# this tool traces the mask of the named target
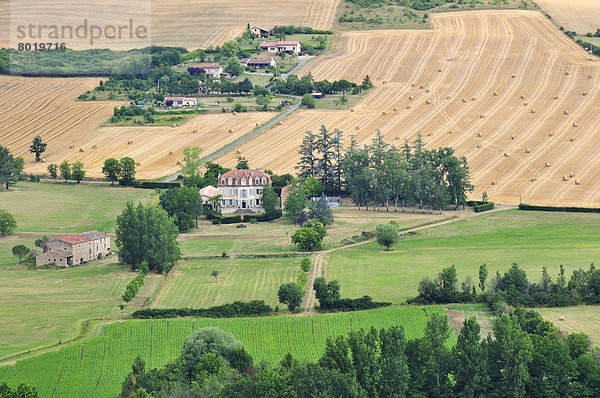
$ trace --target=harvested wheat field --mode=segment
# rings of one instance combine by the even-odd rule
[[[175,127],[163,126],[117,126],[101,127],[78,134],[66,134],[55,140],[48,140],[48,149],[45,154],[46,164],[27,164],[26,172],[44,173],[48,163],[58,163],[65,159],[70,162],[81,161],[85,164],[86,176],[98,178],[102,177],[101,169],[105,159],[113,157],[118,159],[125,156],[132,157],[137,163],[136,178],[151,179],[180,171],[184,147],[197,146],[203,148],[203,155],[206,156],[254,129],[257,123],[261,124],[274,117],[273,113],[259,112],[261,113],[221,114],[199,115],[181,125]]]
[[[292,172],[299,157],[297,151],[306,130],[316,131],[324,123],[329,129],[338,128],[355,137],[359,143],[369,143],[376,129],[380,129],[388,141],[400,145],[405,138],[414,139],[417,131],[421,131],[430,148],[449,146],[468,158],[476,190],[471,196],[478,199],[485,190],[493,201],[503,203],[518,203],[520,195],[525,203],[600,205],[600,75],[600,63],[589,60],[585,52],[561,33],[541,13],[524,11],[485,11],[480,12],[436,14],[431,15],[433,31],[397,31],[345,32],[334,44],[333,53],[307,65],[303,72],[311,72],[316,79],[347,79],[359,82],[368,73],[377,86],[350,111],[304,110],[291,115],[283,124],[261,134],[237,148],[253,164],[279,172]],[[215,160],[233,166],[235,154],[231,152]]]
[[[560,26],[564,26],[566,30],[575,31],[580,34],[584,34],[588,32],[595,32],[597,28],[600,28],[600,1],[596,0],[536,0],[536,3],[547,13],[552,16],[553,20]]]
[[[150,41],[155,45],[181,46],[192,50],[219,45],[240,35],[244,30],[248,23],[270,29],[275,25],[301,25],[321,29],[330,29],[334,22],[336,10],[341,0],[289,0],[285,1],[267,0],[221,0],[216,2],[208,0],[176,0],[167,2],[155,0],[135,0],[127,3],[127,10],[140,10],[140,19],[151,20]],[[114,23],[114,13],[122,7],[114,0],[95,0],[86,3],[85,7],[75,7],[69,2],[54,2],[50,8],[36,0],[18,0],[17,7],[26,10],[31,18],[48,17],[48,12],[53,15],[53,21],[77,26],[86,18],[90,18],[89,10],[94,9],[94,19]],[[0,0],[0,48],[9,46],[8,26],[9,0]],[[102,43],[101,48],[126,49],[140,47],[139,42],[123,39]],[[81,49],[89,47],[78,48],[86,43],[77,43],[73,48]]]
[[[0,144],[6,146],[17,156],[23,156],[27,163],[25,170],[29,171],[34,157],[28,150],[34,137],[39,134],[49,145],[44,157],[52,153],[52,146],[78,136],[86,134],[105,121],[113,114],[113,108],[120,103],[114,102],[75,102],[76,98],[82,93],[95,87],[98,82],[99,78],[31,78],[0,76]],[[46,166],[41,167],[45,170]]]

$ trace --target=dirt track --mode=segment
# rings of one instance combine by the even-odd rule
[[[584,51],[560,32],[540,13],[524,11],[484,11],[480,12],[432,14],[433,31],[378,31],[346,32],[335,42],[332,54],[307,64],[302,74],[311,72],[316,79],[347,79],[359,82],[368,73],[377,87],[350,111],[313,110],[297,112],[279,126],[248,141],[239,148],[252,163],[279,172],[293,172],[298,158],[297,149],[306,130],[316,131],[323,124],[332,129],[337,128],[355,136],[359,143],[369,143],[376,129],[380,129],[388,140],[400,145],[421,131],[430,147],[453,146],[458,154],[467,156],[476,188],[473,197],[480,197],[484,190],[498,203],[517,204],[521,194],[523,202],[534,203],[600,206],[600,158],[595,155],[599,152],[600,68],[598,60],[590,61]],[[235,153],[229,153],[216,160],[232,166]]]

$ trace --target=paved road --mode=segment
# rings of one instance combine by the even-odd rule
[[[298,65],[288,72],[282,75],[282,79],[286,79],[291,75],[297,72],[306,62],[312,58],[311,56],[300,56],[298,57],[300,61]]]
[[[203,159],[202,158],[201,164],[211,160],[230,150],[249,139],[269,128],[285,118],[290,114],[300,107],[301,103],[299,101],[298,103],[289,107],[286,111],[262,126],[245,136],[240,138],[218,151]],[[175,180],[182,174],[179,172],[164,179],[165,182],[169,182]]]

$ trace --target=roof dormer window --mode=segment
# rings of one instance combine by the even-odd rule
[[[232,185],[233,181],[234,180],[230,177],[228,180],[228,185]]]

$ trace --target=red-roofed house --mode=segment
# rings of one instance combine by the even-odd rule
[[[66,267],[76,265],[97,259],[99,255],[107,256],[110,252],[110,237],[105,233],[98,231],[91,231],[83,233],[64,236],[46,243],[43,248],[43,253],[36,257],[36,265],[39,266],[49,264],[53,264]]]
[[[262,191],[265,185],[271,184],[271,180],[270,175],[259,170],[239,170],[235,169],[218,176],[218,188],[219,192],[222,196],[221,209],[223,213],[238,212],[262,212]]]
[[[298,41],[278,41],[276,42],[264,42],[260,44],[260,49],[261,51],[274,53],[282,51],[289,51],[293,52],[297,54],[301,52],[301,43]]]

